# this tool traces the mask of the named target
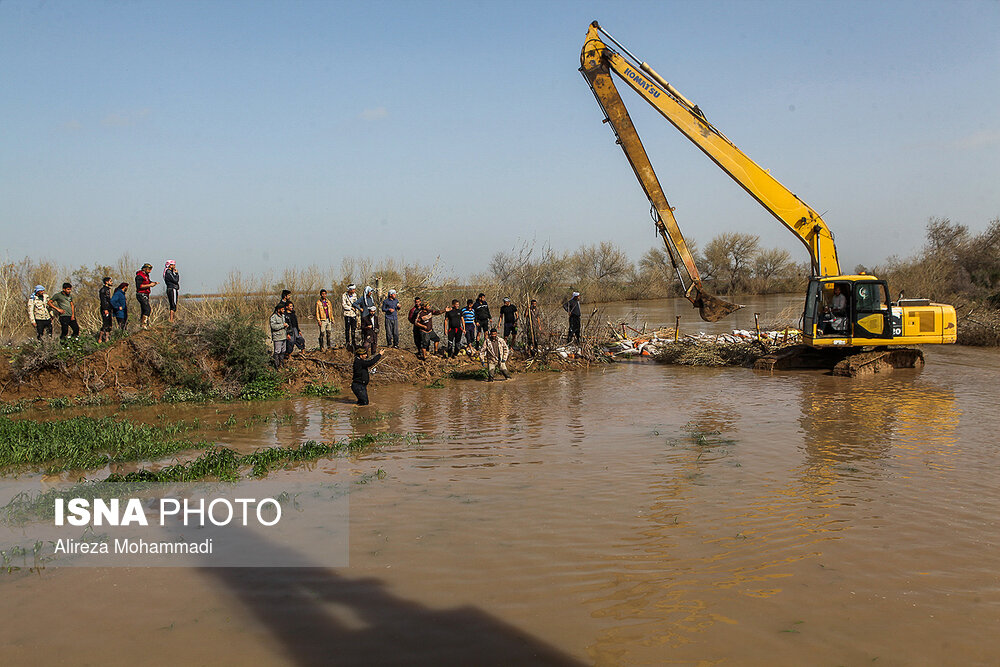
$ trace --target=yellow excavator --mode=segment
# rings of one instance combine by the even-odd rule
[[[922,352],[904,346],[955,342],[957,331],[955,310],[951,305],[932,303],[926,299],[901,299],[892,303],[887,283],[869,274],[842,275],[833,236],[820,215],[748,157],[709,122],[703,112],[647,64],[634,56],[595,22],[590,25],[581,54],[581,70],[651,204],[651,213],[686,296],[706,321],[716,321],[740,308],[705,291],[695,263],[611,74],[615,74],[660,113],[803,243],[811,258],[811,272],[802,319],[803,345],[758,360],[757,368],[772,369],[829,366],[836,373],[850,375],[893,368],[913,367],[923,362]]]

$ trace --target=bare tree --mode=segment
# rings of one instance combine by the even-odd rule
[[[628,276],[629,272],[632,268],[632,264],[625,253],[616,245],[608,241],[595,245],[583,246],[572,255],[571,261],[575,277],[580,283],[607,281],[619,282]]]
[[[750,270],[760,250],[758,236],[739,232],[726,232],[715,237],[707,244],[704,253],[704,260],[707,273],[722,283],[727,291],[731,292],[747,287],[751,274]]]

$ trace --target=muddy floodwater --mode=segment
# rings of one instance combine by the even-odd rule
[[[507,383],[446,382],[444,388],[377,387],[372,406],[360,410],[342,399],[304,398],[268,404],[163,408],[172,418],[272,410],[291,418],[215,436],[241,450],[377,431],[422,434],[418,442],[401,442],[358,457],[324,460],[277,474],[308,479],[346,471],[358,478],[350,499],[350,567],[335,569],[48,569],[40,575],[0,576],[4,621],[0,626],[0,664],[312,664],[947,665],[996,664],[1000,659],[1000,411],[1000,350],[942,346],[926,348],[927,367],[863,379],[835,378],[816,371],[761,375],[749,370],[670,367],[641,362],[597,366],[587,371],[522,375]],[[612,306],[652,325],[673,325],[675,301]],[[774,315],[799,299],[776,297],[753,306]],[[682,326],[708,331],[684,308]]]

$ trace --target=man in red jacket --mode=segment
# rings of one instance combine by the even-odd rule
[[[135,278],[136,288],[136,298],[140,306],[140,324],[142,329],[148,329],[149,318],[151,311],[150,300],[149,300],[151,288],[159,283],[156,281],[151,281],[149,272],[153,269],[152,264],[146,263],[142,267],[136,274]]]

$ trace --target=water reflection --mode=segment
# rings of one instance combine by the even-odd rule
[[[919,377],[919,372],[897,372],[894,377],[857,379],[817,378],[817,386],[801,393],[802,410],[799,423],[804,433],[805,460],[801,479],[808,484],[832,483],[844,474],[873,478],[886,474],[887,462],[892,459],[921,456],[931,465],[942,466],[953,451],[960,414],[953,391],[929,385]]]

